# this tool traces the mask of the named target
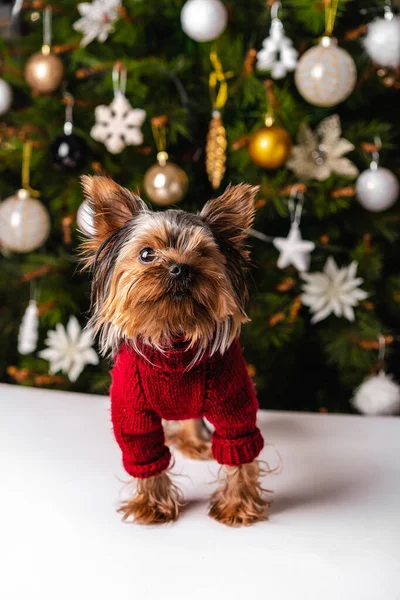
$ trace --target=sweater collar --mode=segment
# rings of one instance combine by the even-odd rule
[[[138,342],[138,348],[139,352],[130,346],[131,351],[136,353],[139,360],[145,362],[150,366],[165,371],[173,371],[182,372],[200,364],[206,360],[210,360],[210,353],[208,349],[197,357],[199,349],[198,345],[191,347],[189,343],[182,338],[174,338],[171,344],[162,351],[150,345],[143,342]]]

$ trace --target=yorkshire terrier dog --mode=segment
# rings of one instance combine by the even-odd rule
[[[230,525],[245,525],[264,519],[267,503],[262,494],[259,463],[256,459],[263,447],[263,439],[256,425],[257,399],[242,356],[238,338],[242,324],[248,320],[245,309],[248,294],[245,279],[249,256],[244,240],[254,218],[254,198],[258,188],[244,184],[228,187],[220,197],[208,201],[197,216],[175,209],[152,212],[141,199],[108,178],[83,176],[82,180],[84,192],[93,212],[95,234],[83,243],[82,253],[85,267],[92,270],[92,315],[89,323],[99,335],[102,352],[114,354],[111,393],[111,414],[115,437],[122,451],[123,464],[128,474],[137,479],[136,493],[120,506],[123,518],[145,524],[175,521],[182,507],[182,494],[167,474],[172,457],[166,442],[161,420],[182,421],[168,441],[189,457],[206,458],[212,455],[223,468],[218,490],[211,497],[209,514],[218,521]],[[215,427],[210,440],[202,418],[206,419]]]

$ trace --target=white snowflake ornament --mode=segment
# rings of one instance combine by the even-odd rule
[[[299,272],[303,272],[309,270],[310,260],[310,254],[315,248],[315,244],[311,241],[303,240],[301,234],[300,229],[298,224],[294,222],[292,224],[287,238],[275,237],[272,244],[281,252],[277,264],[278,268],[283,269],[291,265],[293,265]]]
[[[306,282],[303,286],[303,293],[301,296],[301,300],[304,305],[309,307],[313,315],[311,322],[314,324],[323,320],[333,313],[337,317],[343,317],[352,322],[355,318],[353,307],[357,306],[360,301],[368,297],[368,293],[358,287],[363,283],[363,279],[356,276],[357,266],[357,262],[353,262],[347,267],[338,268],[337,264],[333,258],[329,257],[325,264],[323,272],[313,273],[302,273],[301,277]]]
[[[292,42],[285,34],[282,22],[277,18],[273,18],[271,24],[269,35],[262,43],[262,48],[257,54],[256,68],[261,71],[270,71],[272,79],[280,79],[286,76],[287,72],[294,71],[297,63],[298,52],[293,46]]]
[[[374,375],[367,378],[355,391],[352,401],[353,406],[360,412],[366,415],[376,416],[379,415],[394,415],[400,413],[400,386],[393,380],[392,376],[387,374],[382,370],[378,375]]]
[[[119,154],[126,146],[131,145],[137,146],[143,144],[143,135],[140,128],[145,120],[146,116],[146,112],[142,109],[134,109],[124,94],[120,92],[116,94],[115,98],[109,106],[101,105],[96,107],[95,112],[95,124],[92,128],[90,133],[93,139],[104,143],[108,151],[113,154]]]
[[[90,3],[86,2],[78,4],[77,8],[81,16],[73,25],[74,29],[84,34],[80,44],[83,48],[91,42],[96,39],[100,42],[105,42],[110,34],[114,29],[114,25],[119,17],[119,9],[121,5],[121,0],[94,0]]]
[[[99,361],[98,355],[92,347],[94,342],[92,329],[87,329],[82,331],[78,321],[75,316],[70,316],[66,329],[61,323],[56,324],[56,329],[48,331],[45,343],[48,347],[38,353],[39,357],[46,359],[50,362],[50,374],[54,374],[60,371],[67,375],[71,382],[75,382],[87,364],[97,365]]]

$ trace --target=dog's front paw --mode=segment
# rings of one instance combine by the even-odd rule
[[[150,504],[144,499],[139,496],[122,502],[117,511],[122,514],[122,521],[128,521],[132,520],[137,523],[145,525],[166,523],[176,521],[179,515],[179,508],[174,504],[170,506],[161,506],[157,504]]]
[[[268,519],[267,510],[268,503],[262,501],[258,503],[246,502],[247,501],[231,504],[222,499],[210,502],[209,515],[217,521],[228,526],[246,526],[261,521]]]
[[[266,499],[264,494],[267,491],[262,488],[259,480],[260,472],[259,462],[255,461],[254,462],[233,467],[225,466],[222,477],[220,477],[220,486],[212,495],[210,504],[209,515],[219,522],[231,526],[249,525],[253,523],[267,519],[267,509],[270,504]]]
[[[134,496],[122,502],[118,510],[122,515],[122,520],[127,521],[132,520],[137,523],[146,525],[153,524],[161,524],[176,521],[183,505],[182,495],[180,491],[173,483],[166,472],[159,475],[137,481],[137,489]]]

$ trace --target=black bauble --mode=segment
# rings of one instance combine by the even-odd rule
[[[53,141],[50,146],[51,159],[55,167],[65,170],[77,170],[82,168],[86,162],[87,152],[87,146],[85,141],[80,136],[73,134],[67,135],[63,134],[56,137]]]

